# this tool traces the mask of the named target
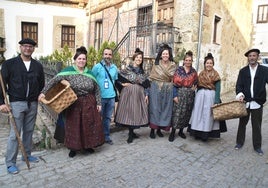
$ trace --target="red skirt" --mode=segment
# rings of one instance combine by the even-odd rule
[[[101,114],[97,111],[96,100],[93,94],[88,95],[79,97],[74,104],[73,104],[67,109],[66,114],[65,138],[65,146],[70,149],[75,151],[84,149],[93,148],[101,145],[105,143],[104,137],[104,133],[101,118]]]

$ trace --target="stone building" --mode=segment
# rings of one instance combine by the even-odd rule
[[[19,49],[17,43],[23,36],[29,36],[35,38],[38,43],[38,45],[35,51],[35,56],[45,56],[51,54],[54,50],[62,48],[65,43],[73,50],[79,46],[92,46],[99,50],[101,43],[105,41],[115,42],[117,46],[116,50],[120,53],[122,62],[128,62],[136,47],[140,47],[145,53],[147,69],[149,71],[158,49],[161,43],[165,42],[172,46],[176,61],[178,64],[187,50],[192,50],[194,54],[194,66],[199,71],[203,69],[203,60],[206,54],[211,51],[215,58],[215,68],[219,71],[222,78],[222,92],[233,90],[239,69],[247,63],[243,54],[247,50],[262,43],[263,34],[260,34],[259,26],[253,27],[257,11],[255,3],[251,0],[236,1],[230,0],[121,0],[8,0],[2,0],[0,4],[0,55],[4,54],[5,58],[9,58],[15,55]]]
[[[157,40],[169,43],[173,46],[174,54],[178,57],[182,57],[186,50],[192,50],[195,56],[194,65],[198,71],[203,70],[203,60],[207,53],[211,52],[215,58],[215,67],[220,73],[222,80],[222,92],[226,92],[234,89],[235,84],[239,69],[247,63],[243,54],[253,45],[251,39],[253,30],[252,23],[252,0],[237,1],[229,0],[190,0],[186,1],[182,0],[125,0],[118,0],[114,1],[100,0],[99,1],[89,0],[90,30],[89,44],[98,49],[102,41],[108,40],[120,43],[132,27],[137,27],[138,32],[140,26],[151,29],[148,25],[164,25],[167,27],[176,28],[179,30],[166,30],[161,34],[158,27],[153,31],[147,31],[151,36],[151,38],[142,37],[137,31],[136,37],[129,38],[126,43],[130,52],[121,51],[123,58],[131,55],[134,51],[135,47],[140,47],[144,50],[148,58],[153,60],[156,51],[150,49],[152,48],[157,49],[158,45]],[[154,32],[157,33],[154,39]],[[146,29],[142,29],[146,34]],[[144,44],[149,42],[149,45]]]

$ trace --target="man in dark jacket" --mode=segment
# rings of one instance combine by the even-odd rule
[[[248,59],[248,65],[242,68],[239,73],[236,85],[236,99],[241,101],[245,101],[248,113],[248,115],[244,117],[240,118],[239,122],[235,150],[241,149],[243,145],[245,140],[246,126],[249,120],[249,117],[251,113],[252,130],[253,140],[253,145],[254,149],[259,155],[263,155],[263,152],[261,148],[262,141],[261,128],[263,112],[263,105],[266,101],[266,85],[268,82],[268,68],[263,66],[259,65],[257,61],[259,57],[260,51],[259,49],[251,49],[244,54]]]
[[[7,89],[7,93],[9,97],[10,105],[4,103],[3,92],[1,88],[0,93],[0,112],[9,112],[11,109],[19,134],[23,131],[22,140],[29,162],[39,162],[38,158],[31,155],[32,143],[32,137],[34,129],[37,114],[38,98],[40,93],[44,86],[44,74],[42,65],[37,61],[31,58],[35,48],[36,42],[31,39],[27,38],[23,39],[19,42],[20,46],[20,54],[16,57],[10,59],[4,62],[2,66],[1,72],[4,83],[4,87]],[[7,145],[6,159],[7,171],[12,174],[18,173],[19,171],[16,165],[16,161],[18,152],[18,144],[14,130],[11,125],[11,129]],[[26,160],[23,157],[22,160]]]

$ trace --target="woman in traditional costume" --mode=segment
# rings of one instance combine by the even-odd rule
[[[87,52],[86,48],[82,46],[76,50],[76,54],[74,56],[75,65],[68,67],[64,69],[59,73],[51,80],[47,84],[42,91],[44,98],[46,92],[56,84],[61,81],[65,80],[69,82],[71,87],[77,96],[78,98],[72,105],[65,110],[66,119],[65,126],[65,135],[64,144],[69,150],[70,148],[69,157],[74,157],[77,151],[85,150],[90,153],[94,153],[94,148],[103,144],[104,142],[104,135],[100,112],[101,110],[101,103],[100,90],[96,80],[89,69],[86,67],[87,59]]]
[[[133,64],[120,71],[118,77],[117,84],[120,84],[122,87],[118,104],[115,117],[115,121],[117,126],[124,126],[128,127],[129,131],[128,136],[127,143],[132,143],[134,138],[138,138],[138,135],[134,133],[134,130],[143,126],[148,126],[148,95],[145,89],[149,87],[150,85],[149,81],[143,69],[143,53],[138,47],[133,56]]]
[[[190,135],[194,136],[196,139],[200,139],[204,141],[207,141],[209,137],[218,138],[220,137],[220,125],[219,121],[214,121],[211,107],[215,104],[220,103],[220,77],[217,71],[213,68],[214,64],[214,59],[211,53],[207,53],[209,54],[205,57],[204,64],[204,70],[199,73],[198,78],[198,90],[196,94],[195,101],[190,122],[191,126],[190,131]]]
[[[172,50],[167,44],[163,44],[160,48],[159,52],[156,58],[149,77],[151,84],[149,92],[149,118],[151,131],[150,134],[150,138],[155,139],[155,130],[157,130],[156,132],[159,137],[163,137],[161,130],[169,131],[171,126],[171,122],[173,102],[173,76],[176,69],[176,65],[173,61]]]
[[[183,132],[183,129],[189,125],[189,120],[190,120],[193,107],[194,104],[195,92],[197,84],[197,74],[196,70],[192,67],[193,57],[192,51],[188,51],[185,55],[183,63],[183,66],[178,66],[173,79],[174,85],[173,90],[174,92],[172,120],[172,130],[169,137],[169,141],[172,142],[174,141],[176,129],[180,129],[178,135],[185,140],[186,136]]]

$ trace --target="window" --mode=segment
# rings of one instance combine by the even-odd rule
[[[259,5],[258,7],[257,22],[258,23],[268,23],[268,5]]]
[[[26,38],[30,38],[34,40],[37,44],[36,46],[38,46],[38,23],[28,22],[22,22],[21,25],[22,36],[21,37],[22,39]]]
[[[71,48],[75,48],[75,26],[69,26],[63,25],[62,28],[61,42],[61,46],[62,48],[66,45]]]
[[[146,36],[150,35],[151,31],[151,28],[148,26],[152,24],[152,6],[146,6],[148,7],[140,8],[138,11],[138,17],[137,24],[138,28],[137,32],[137,36]]]
[[[102,41],[102,20],[98,20],[100,21],[96,21],[95,24],[95,34],[94,45],[95,49],[98,49],[99,51]]]
[[[214,19],[214,23],[213,38],[213,43],[218,44],[219,44],[219,37],[220,39],[219,34],[219,25],[221,18],[217,16],[216,15]]]

